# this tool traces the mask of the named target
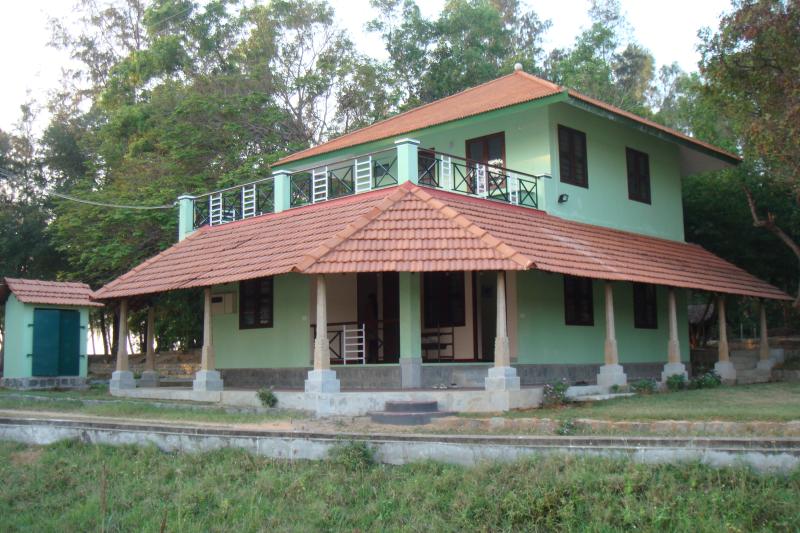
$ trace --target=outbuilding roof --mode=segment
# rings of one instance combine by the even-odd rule
[[[709,152],[732,163],[738,162],[740,158],[736,155],[667,127],[570,89],[524,72],[520,70],[477,86],[421,106],[346,134],[324,143],[292,154],[276,162],[275,167],[296,161],[363,144],[402,135],[433,126],[564,93],[566,98],[634,122],[651,130],[668,136],[702,151]]]
[[[309,274],[395,271],[538,270],[600,279],[639,282],[774,299],[792,299],[786,293],[696,245],[637,234],[563,219],[538,210],[407,184],[217,226],[206,226],[95,292],[95,299],[112,299],[193,287],[201,287],[292,272]]]
[[[62,282],[38,280],[11,278],[0,278],[0,302],[5,302],[12,292],[21,303],[35,304],[58,305],[88,307],[103,307],[102,303],[91,300],[92,291],[88,284],[75,282]]]

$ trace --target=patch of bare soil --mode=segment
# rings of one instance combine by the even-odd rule
[[[11,463],[18,466],[30,465],[38,462],[43,452],[40,448],[31,448],[17,452],[13,452],[10,456]]]

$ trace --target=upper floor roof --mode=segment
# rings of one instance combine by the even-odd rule
[[[325,143],[295,153],[281,159],[274,166],[279,166],[357,146],[415,132],[439,125],[537,100],[547,100],[551,103],[564,102],[625,122],[640,129],[644,132],[678,144],[680,148],[681,166],[685,174],[718,169],[740,162],[738,156],[720,148],[578,92],[516,69],[510,74],[375,123],[371,125],[343,135]]]

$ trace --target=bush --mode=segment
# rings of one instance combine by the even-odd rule
[[[695,378],[690,381],[689,386],[690,389],[694,389],[715,388],[720,386],[722,382],[721,378],[715,371],[710,371]]]
[[[331,461],[342,466],[349,471],[364,471],[369,469],[374,466],[376,462],[373,451],[366,442],[360,441],[352,441],[339,444],[331,448],[328,455]]]
[[[657,384],[655,380],[651,379],[641,379],[630,384],[630,387],[633,392],[640,394],[650,394],[654,393],[657,389]]]
[[[556,431],[557,434],[563,436],[573,435],[577,429],[577,425],[574,419],[569,418],[562,421]]]
[[[667,377],[666,382],[667,389],[671,391],[677,391],[682,390],[686,388],[687,384],[686,376],[683,374],[674,374]]]
[[[278,402],[278,399],[274,393],[271,388],[262,388],[258,390],[257,395],[262,405],[265,407],[271,408],[276,406]]]
[[[543,398],[542,403],[544,407],[551,407],[565,405],[567,401],[566,393],[569,385],[564,378],[563,380],[553,383],[544,385],[543,390]]]

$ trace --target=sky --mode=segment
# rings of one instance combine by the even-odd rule
[[[46,101],[48,92],[58,86],[63,66],[69,65],[67,54],[47,46],[50,36],[48,21],[50,17],[63,18],[70,15],[75,0],[26,0],[5,3],[0,21],[0,70],[3,74],[0,84],[0,128],[9,132],[20,117],[20,104],[32,99],[42,103]],[[652,52],[658,65],[676,62],[686,71],[696,70],[699,57],[696,51],[697,31],[703,27],[716,28],[721,14],[730,9],[730,0],[621,0],[622,8],[633,30],[635,39]],[[521,0],[530,8],[534,9],[542,19],[551,19],[552,25],[545,39],[545,49],[569,46],[580,31],[588,25],[587,11],[590,0]],[[365,31],[366,23],[377,14],[369,7],[369,0],[329,0],[336,12],[339,25],[347,29],[360,50],[382,60],[386,55],[378,35]],[[432,19],[441,10],[444,0],[417,0],[424,14]],[[43,127],[46,123],[46,111],[42,110],[36,125]]]

